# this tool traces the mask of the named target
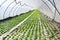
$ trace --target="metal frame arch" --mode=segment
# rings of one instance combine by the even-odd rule
[[[14,13],[18,6],[22,5],[21,4],[21,1],[18,3],[17,3],[16,7],[17,6],[13,12],[13,16],[14,14]],[[20,5],[19,5],[19,4],[20,4]]]
[[[52,22],[53,21],[55,20],[56,12],[56,8],[55,11],[55,13],[54,14]],[[54,0],[53,1],[54,6],[56,6],[56,5],[54,1]]]
[[[16,1],[14,1],[10,3],[5,10],[3,16],[3,20],[4,18],[4,16],[6,12],[10,5],[14,3]]]
[[[45,1],[41,0],[49,9],[52,13],[53,13],[52,9],[49,7]]]
[[[18,8],[21,8],[19,7],[21,6],[17,7],[15,11],[17,12]],[[16,14],[17,16],[17,13]]]
[[[14,8],[17,4],[13,6],[9,13],[9,18],[10,16],[10,14]]]
[[[10,14],[15,7],[16,6],[20,3],[16,3],[16,0],[15,1],[16,5],[13,6],[9,13],[9,16],[10,18]],[[21,3],[20,4],[21,6]]]
[[[13,17],[14,15],[14,13],[16,10],[20,5],[17,5],[13,12]]]
[[[28,5],[24,3],[25,4],[21,5],[21,2],[19,2],[21,6],[25,6],[24,5],[32,8],[34,7],[28,6]],[[16,8],[17,10],[19,9],[17,8]],[[15,9],[14,13],[16,11]],[[19,7],[20,7],[20,6],[19,5]]]
[[[16,4],[19,4],[15,1],[17,0],[14,0]]]
[[[0,6],[1,7],[7,0],[6,0],[2,2]]]
[[[3,20],[5,16],[4,16],[6,12],[10,5],[14,3],[15,2],[16,3],[16,1],[15,0],[9,4],[5,10],[3,16]],[[19,4],[22,6],[26,5],[27,6],[25,3],[22,5],[21,5],[21,1],[18,1],[20,2],[16,4]],[[9,14],[10,16],[10,12],[11,12],[10,10]],[[14,7],[13,8],[14,10]],[[12,9],[11,8],[11,10],[12,10]],[[13,14],[14,16],[14,13]]]
[[[60,16],[60,13],[56,6],[57,5],[52,4],[55,3],[55,1],[53,0],[53,3],[49,0],[48,0],[56,10]]]
[[[13,1],[15,1],[16,5],[15,5],[14,5],[9,13],[9,18],[10,16],[10,14],[15,7],[16,6],[17,6],[18,3],[19,4],[20,3],[21,6],[21,3],[19,1],[19,3],[16,2],[16,0]]]
[[[22,5],[21,3],[21,6],[24,6],[24,5],[32,8],[34,7],[28,5],[25,3]]]

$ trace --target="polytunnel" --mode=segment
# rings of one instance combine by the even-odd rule
[[[60,0],[0,0],[0,40],[60,40]]]

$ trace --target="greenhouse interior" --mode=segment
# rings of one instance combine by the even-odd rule
[[[60,40],[60,0],[0,0],[0,40]]]

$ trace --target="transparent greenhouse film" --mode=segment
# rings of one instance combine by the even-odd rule
[[[27,11],[32,10],[32,7],[28,7],[30,6],[28,5],[27,4],[22,2],[22,1],[17,2],[17,0],[4,0],[6,1],[0,0],[0,12],[1,16],[0,14],[0,20],[4,19],[15,16],[21,14],[22,13],[29,12]],[[20,12],[17,12],[18,11]],[[20,14],[18,14],[18,13],[19,13]]]
[[[60,5],[60,0],[41,0],[41,4],[39,8],[40,8],[40,11],[44,13],[44,14],[58,22],[60,22],[60,8],[58,7],[60,7],[59,3]],[[55,11],[56,9],[56,13]],[[55,6],[54,7],[54,5],[55,5]]]

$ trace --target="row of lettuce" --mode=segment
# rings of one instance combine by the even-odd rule
[[[29,19],[28,17],[28,21],[27,19],[24,23],[11,33],[10,32],[10,36],[9,34],[6,38],[3,39],[6,40],[60,40],[60,38],[56,35],[58,34],[57,30],[52,23],[47,20],[46,19],[43,14],[38,11],[39,10],[34,10],[34,11],[31,17]]]
[[[13,17],[3,20],[0,21],[0,35],[1,35],[8,31],[16,25],[22,21],[27,17],[33,12],[33,10],[22,14],[21,14],[18,16]]]

